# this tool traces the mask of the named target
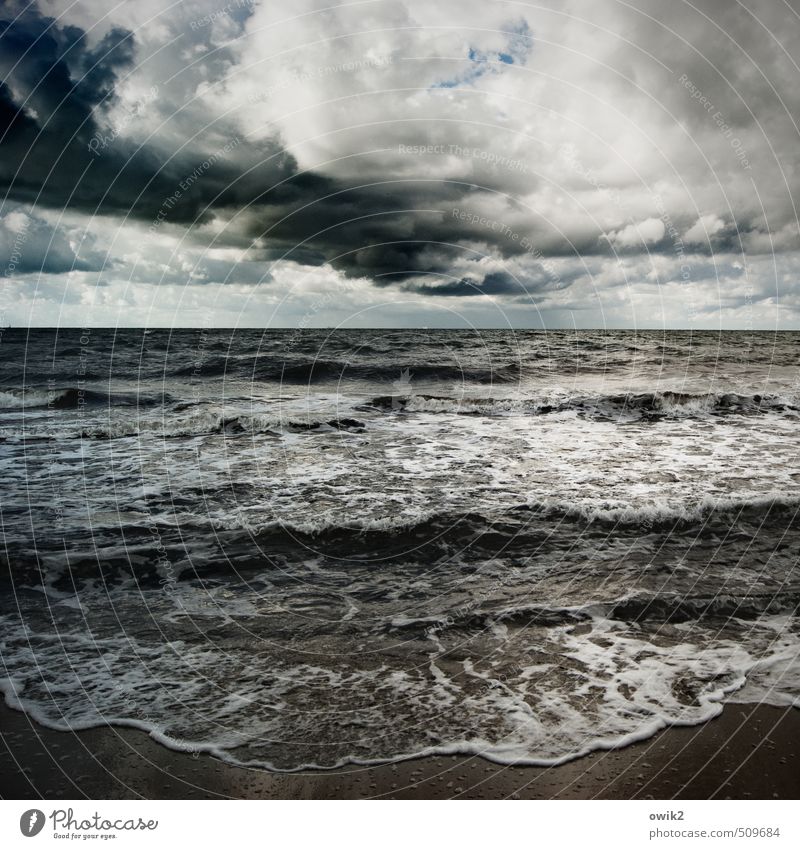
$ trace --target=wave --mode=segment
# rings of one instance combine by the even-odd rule
[[[357,380],[366,382],[389,383],[400,381],[476,383],[482,384],[514,382],[520,378],[520,365],[513,362],[494,367],[463,367],[456,365],[433,365],[425,363],[403,362],[380,364],[325,359],[293,360],[253,356],[240,357],[213,357],[199,363],[182,367],[172,373],[179,377],[209,377],[237,375],[241,377],[269,382],[293,384],[311,384]]]
[[[83,439],[118,439],[146,434],[154,434],[168,439],[182,437],[220,434],[224,436],[235,436],[241,434],[270,434],[344,431],[359,433],[367,426],[363,422],[352,418],[298,421],[270,418],[263,416],[217,416],[210,413],[193,417],[190,421],[133,423],[120,422],[116,427],[80,432]]]
[[[612,533],[615,538],[637,540],[644,534],[682,535],[694,545],[705,539],[716,546],[733,534],[746,534],[749,546],[756,535],[764,535],[771,552],[788,531],[800,529],[800,499],[769,495],[747,499],[704,499],[693,504],[579,505],[556,500],[521,505],[495,514],[411,511],[403,515],[363,516],[353,520],[320,518],[278,520],[250,518],[240,511],[203,514],[194,509],[203,491],[172,491],[166,513],[148,511],[140,520],[121,523],[115,516],[107,526],[97,522],[94,531],[104,539],[103,545],[114,549],[121,534],[126,544],[119,548],[121,567],[129,566],[128,555],[137,540],[146,547],[152,545],[154,527],[165,541],[173,539],[178,548],[184,546],[184,536],[201,539],[210,534],[229,552],[251,550],[254,541],[261,551],[306,557],[312,551],[341,559],[370,561],[392,558],[431,564],[458,555],[475,562],[504,557],[525,561],[540,552],[582,545],[593,547]],[[41,550],[31,560],[27,547],[16,547],[12,555],[8,549],[8,574],[17,574],[26,564],[39,570]],[[97,563],[97,551],[87,552],[88,568]],[[175,517],[175,507],[191,509]],[[215,557],[209,567],[215,571],[219,564]],[[104,555],[104,564],[109,566],[110,558]]]
[[[351,521],[341,519],[275,520],[259,521],[238,511],[204,515],[191,508],[198,503],[198,492],[177,491],[170,494],[170,505],[166,513],[143,513],[140,521],[119,522],[115,517],[109,525],[96,524],[94,546],[103,539],[103,570],[137,571],[137,579],[145,580],[146,574],[129,558],[137,546],[148,552],[154,544],[154,528],[165,545],[185,551],[185,538],[205,539],[211,534],[227,553],[246,552],[250,559],[255,542],[259,551],[293,560],[319,554],[349,561],[393,560],[397,563],[449,563],[456,557],[479,563],[500,558],[525,562],[543,552],[581,545],[593,548],[611,533],[617,538],[640,539],[643,534],[684,535],[693,545],[702,539],[717,541],[735,533],[764,535],[770,551],[775,551],[775,542],[791,529],[800,529],[800,498],[765,497],[743,500],[706,499],[691,505],[591,506],[552,501],[520,506],[496,514],[424,512],[361,518]],[[43,547],[31,552],[22,542],[0,558],[0,574],[39,576],[43,561]],[[81,557],[71,556],[69,568],[74,575],[80,568],[93,575],[98,565],[97,549],[92,548]],[[220,558],[213,556],[206,565],[199,554],[192,558],[193,570],[218,575]],[[65,564],[60,554],[55,552],[48,569],[61,572]],[[666,615],[663,600],[651,606],[652,615]],[[185,505],[192,511],[176,517],[173,511]],[[252,561],[253,568],[263,568],[263,558],[257,557]],[[648,604],[637,602],[644,615]]]
[[[342,431],[356,433],[363,432],[367,424],[357,419],[346,417],[335,419],[313,420],[295,420],[253,415],[222,416],[210,413],[200,413],[193,416],[175,420],[160,420],[120,421],[100,428],[86,429],[74,434],[72,438],[95,439],[119,439],[152,435],[168,439],[214,435],[233,436],[249,434],[262,435],[286,433],[323,432]]]
[[[766,615],[791,614],[796,613],[800,604],[800,588],[771,593],[756,593],[740,596],[721,593],[712,596],[698,597],[687,597],[662,595],[636,596],[614,604],[608,611],[608,618],[630,622],[652,621],[675,624],[702,619],[726,619],[755,620]]]
[[[797,416],[800,412],[800,404],[797,398],[787,396],[731,393],[685,393],[665,391],[661,392],[579,396],[552,395],[535,398],[463,398],[425,394],[399,394],[376,396],[354,407],[356,411],[395,411],[472,416],[543,415],[571,412],[582,418],[624,421],[743,415],[775,414]],[[81,387],[51,388],[35,387],[0,391],[0,410],[74,410],[84,408],[130,406],[149,407],[176,402],[167,393],[117,392],[110,393]],[[140,422],[111,429],[105,436],[134,435],[139,431],[154,430],[175,436],[226,431],[225,419],[211,415],[199,416],[199,424],[178,420],[171,423],[167,417],[156,426]],[[239,416],[230,419],[234,430],[251,431],[284,427],[277,418],[264,426],[264,418]],[[322,421],[305,424],[290,422],[287,427],[299,429],[314,429],[331,423]],[[196,406],[196,402],[174,403],[171,413],[183,412]],[[473,373],[470,378],[476,382],[482,376],[488,381],[493,373]],[[383,370],[371,369],[360,372],[364,378],[369,373],[377,379]],[[450,377],[466,378],[466,372],[454,369]],[[447,374],[441,369],[434,369],[437,375]],[[398,375],[396,369],[383,375]]]
[[[573,606],[527,605],[500,609],[460,608],[450,614],[422,617],[396,617],[386,624],[387,630],[441,633],[452,630],[469,631],[490,629],[500,625],[526,627],[556,627],[599,619],[629,623],[681,624],[703,620],[722,622],[727,620],[754,621],[763,617],[796,613],[800,604],[800,587],[772,593],[753,593],[745,595],[720,594],[703,596],[687,596],[663,593],[641,594],[618,600],[589,602]]]
[[[363,634],[333,636],[321,660],[286,662],[282,634],[260,632],[263,648],[254,659],[250,640],[193,642],[184,635],[156,640],[131,625],[124,634],[86,634],[82,619],[77,626],[19,628],[17,616],[0,619],[7,632],[0,689],[8,706],[25,712],[42,725],[65,732],[112,725],[142,728],[161,744],[180,751],[205,752],[235,765],[285,772],[391,762],[436,755],[476,755],[504,764],[549,766],[575,759],[592,751],[616,748],[648,738],[667,725],[692,726],[718,715],[726,701],[743,699],[782,706],[797,704],[797,636],[784,630],[784,617],[768,617],[747,628],[698,627],[681,631],[679,640],[661,641],[653,629],[621,627],[598,615],[580,629],[555,626],[520,650],[510,641],[488,644],[495,650],[482,657],[481,647],[454,633],[455,643],[429,627],[430,640],[406,640],[388,650],[373,646],[365,653]],[[65,646],[71,662],[64,664]]]
[[[797,517],[800,512],[800,498],[787,497],[782,493],[772,493],[750,498],[739,498],[706,496],[697,502],[686,504],[676,504],[668,502],[654,502],[642,505],[579,505],[547,502],[519,507],[518,510],[535,515],[561,516],[565,519],[637,529],[692,527],[716,521],[761,523],[770,517],[783,519]]]
[[[107,393],[82,387],[50,388],[35,387],[28,389],[0,391],[0,409],[5,410],[39,409],[72,410],[88,407],[93,408],[105,406],[152,406],[168,400],[168,396],[155,396],[136,392],[120,393]]]
[[[566,397],[558,396],[535,398],[459,398],[421,394],[378,396],[361,406],[365,409],[396,410],[415,412],[484,416],[523,415],[546,415],[556,413],[574,412],[580,417],[604,420],[657,420],[667,418],[685,418],[705,416],[752,415],[770,413],[797,415],[800,411],[797,399],[773,395],[746,395],[735,393],[686,393],[665,391],[648,393]]]
[[[603,526],[604,534],[610,525],[616,530],[637,534],[644,530],[695,530],[705,525],[715,530],[720,523],[727,527],[737,522],[763,526],[771,521],[779,521],[784,528],[788,522],[800,521],[800,499],[775,494],[747,499],[706,497],[692,504],[653,503],[642,505],[581,505],[553,500],[521,505],[493,515],[470,512],[460,514],[445,512],[413,513],[403,516],[368,517],[352,522],[329,521],[244,523],[239,519],[218,519],[213,522],[216,531],[245,530],[254,535],[276,535],[321,542],[341,542],[358,547],[358,539],[376,551],[393,538],[400,538],[420,547],[427,541],[452,536],[462,548],[468,546],[471,552],[485,546],[496,551],[503,539],[530,543],[561,523]]]

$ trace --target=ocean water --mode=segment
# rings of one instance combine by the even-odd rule
[[[49,727],[78,729],[110,723],[145,728],[167,746],[212,753],[231,762],[287,770],[399,759],[427,753],[469,752],[507,763],[553,763],[649,736],[666,725],[700,723],[734,700],[800,706],[800,517],[800,333],[654,332],[79,330],[5,330],[0,341],[0,516],[3,541],[0,574],[0,683],[7,702]]]

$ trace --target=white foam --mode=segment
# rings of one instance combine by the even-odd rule
[[[287,664],[264,643],[192,645],[182,640],[150,645],[131,639],[131,634],[99,640],[81,633],[8,637],[1,643],[8,676],[0,682],[9,706],[24,710],[44,725],[63,730],[115,724],[144,728],[162,743],[178,750],[208,751],[228,762],[285,771],[335,767],[347,763],[380,763],[433,754],[475,754],[500,763],[551,765],[646,738],[668,725],[699,725],[718,714],[726,701],[754,700],[777,705],[796,704],[800,679],[800,638],[789,631],[787,618],[768,617],[748,629],[746,640],[729,638],[698,627],[671,628],[649,634],[621,623],[595,618],[589,629],[566,625],[527,633],[503,628],[486,633],[495,650],[457,661],[448,654],[450,637],[438,632],[431,640],[427,664],[397,664],[397,655],[377,656],[378,664],[353,646],[343,654],[343,662],[326,667],[309,663]],[[551,661],[524,664],[526,639],[539,655],[550,653]],[[69,636],[69,663],[64,662],[64,639]]]
[[[55,391],[51,391],[44,389],[29,389],[24,391],[20,390],[8,390],[0,391],[0,409],[6,409],[13,410],[45,406],[57,399],[62,392]]]

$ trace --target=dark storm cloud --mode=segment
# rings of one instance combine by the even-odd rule
[[[25,98],[25,111],[36,113],[40,126],[49,125],[52,131],[73,134],[91,119],[92,109],[112,94],[118,70],[131,66],[134,54],[132,33],[115,27],[92,49],[87,45],[85,31],[73,26],[56,27],[51,20],[30,11],[14,21],[0,21],[0,42],[3,48],[0,54],[0,69],[6,79],[11,78],[15,89]]]
[[[785,175],[773,163],[760,161],[758,197],[718,127],[677,77],[686,73],[737,130],[768,125],[771,141],[791,179],[797,166],[797,138],[777,94],[793,109],[798,97],[786,74],[791,70],[774,41],[745,10],[725,3],[699,3],[699,13],[681,2],[664,9],[649,2],[634,10],[611,4],[595,14],[622,16],[627,35],[593,72],[588,86],[635,115],[655,136],[664,121],[693,127],[703,155],[687,144],[669,152],[684,183],[696,190],[695,204],[673,209],[664,220],[664,235],[637,240],[637,228],[658,214],[651,208],[635,220],[622,214],[607,231],[577,213],[556,223],[552,199],[537,194],[541,182],[529,173],[544,171],[553,163],[536,148],[525,161],[524,174],[512,168],[483,168],[480,185],[459,179],[437,179],[432,158],[403,159],[385,152],[372,174],[357,183],[349,174],[302,172],[276,133],[253,142],[241,136],[233,118],[200,115],[184,105],[195,97],[199,82],[212,83],[236,63],[235,48],[214,45],[211,24],[185,28],[182,42],[189,55],[203,55],[197,77],[168,66],[167,76],[179,82],[159,94],[158,106],[167,124],[141,147],[122,134],[92,151],[93,140],[114,135],[109,115],[118,85],[139,62],[137,38],[127,28],[114,27],[93,45],[84,31],[32,12],[0,25],[0,186],[11,200],[102,215],[127,215],[147,223],[191,225],[219,216],[236,223],[219,234],[216,245],[256,246],[247,257],[265,262],[283,259],[318,266],[328,263],[349,277],[368,277],[378,286],[406,285],[420,294],[459,297],[477,293],[514,296],[550,287],[553,281],[535,271],[537,258],[676,253],[679,239],[706,213],[720,214],[723,225],[705,239],[691,242],[691,253],[741,252],[743,231],[752,250],[792,248],[792,232],[776,244],[768,232],[791,223],[793,206]],[[478,104],[478,99],[459,100],[459,89],[502,76],[530,60],[533,28],[521,20],[490,51],[469,47],[465,69],[443,78],[452,103]],[[437,285],[414,279],[429,274],[450,274],[456,262],[474,262],[486,256],[520,262],[532,271],[521,286],[507,273],[459,273],[459,280]],[[423,146],[437,125],[411,121],[402,129]],[[764,10],[771,30],[782,35],[785,11]],[[708,174],[710,155],[731,166],[733,175]],[[306,85],[336,80],[347,87],[347,75],[311,75]],[[596,194],[584,172],[569,175],[585,194]],[[416,72],[418,65],[391,64],[398,74]],[[656,106],[632,84],[658,94]],[[571,53],[562,71],[566,79],[576,59]],[[389,146],[377,128],[374,147]],[[770,213],[769,226],[759,209],[762,199]],[[526,204],[513,200],[515,183]],[[174,51],[165,62],[184,62]],[[631,189],[623,174],[620,194]]]
[[[282,258],[313,265],[329,262],[349,276],[402,279],[424,270],[442,270],[459,251],[455,245],[465,234],[445,213],[428,213],[424,210],[458,201],[474,191],[474,187],[413,182],[359,189],[312,173],[298,174],[295,160],[273,140],[254,145],[236,136],[234,128],[209,127],[204,150],[172,156],[155,141],[143,147],[132,144],[103,122],[104,112],[113,100],[115,82],[132,67],[136,51],[133,33],[116,27],[94,49],[88,46],[85,32],[77,27],[60,27],[55,20],[30,12],[13,22],[0,21],[0,70],[7,80],[0,85],[0,183],[8,199],[100,214],[120,214],[146,221],[190,224],[210,219],[214,211],[252,206],[247,235],[267,243],[259,258],[272,260]]]
[[[184,224],[210,218],[206,207],[236,207],[249,203],[265,189],[287,201],[319,183],[312,177],[299,177],[284,186],[274,186],[292,177],[296,163],[274,141],[267,140],[254,147],[238,137],[234,128],[218,124],[207,127],[193,149],[173,155],[155,142],[140,147],[118,135],[103,118],[114,97],[115,81],[133,65],[135,45],[133,33],[116,27],[93,48],[88,47],[85,31],[73,26],[61,27],[54,20],[30,11],[15,21],[0,21],[0,71],[6,79],[0,86],[0,185],[8,199],[102,214],[127,214],[143,220],[155,219],[168,203],[167,221]]]
[[[347,187],[329,180],[327,187],[329,191],[303,205],[263,205],[254,211],[249,227],[249,235],[270,245],[272,258],[284,258],[314,264],[328,262],[351,277],[371,276],[380,285],[389,285],[423,272],[440,270],[448,266],[454,256],[465,253],[458,243],[463,234],[451,221],[452,211],[469,190],[465,186],[409,180],[390,185]],[[449,205],[444,213],[435,208]]]

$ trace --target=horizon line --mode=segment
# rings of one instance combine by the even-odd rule
[[[800,332],[800,327],[792,328],[761,328],[735,327],[731,328],[709,327],[614,327],[610,326],[586,327],[564,326],[538,327],[480,326],[470,327],[394,326],[349,327],[336,325],[312,327],[298,327],[294,325],[269,326],[229,325],[212,326],[208,325],[96,325],[65,324],[63,325],[7,325],[0,328],[0,335],[6,331],[32,330],[114,330],[118,331],[131,330],[186,330],[227,331],[245,330],[310,332],[317,331],[426,331],[457,332],[497,331],[516,332],[709,332],[792,333]]]

